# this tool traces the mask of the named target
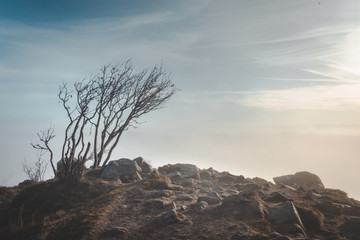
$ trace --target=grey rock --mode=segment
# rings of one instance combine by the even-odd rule
[[[161,220],[167,223],[175,223],[183,220],[184,218],[183,214],[179,213],[174,209],[172,209],[170,210],[161,216]]]
[[[191,201],[195,199],[195,198],[189,195],[185,194],[182,194],[178,196],[174,199],[177,201]]]
[[[148,173],[149,175],[153,170],[152,166],[148,163],[141,157],[137,157],[139,158],[136,158],[132,161],[135,161],[142,170],[142,173],[144,174]]]
[[[315,208],[319,210],[321,212],[326,216],[331,218],[332,217],[336,217],[342,215],[342,208],[336,205],[328,203],[317,203],[315,206]]]
[[[227,206],[231,205],[229,206],[240,204],[248,201],[245,197],[240,194],[233,194],[235,195],[230,195],[226,197],[223,198],[222,205]]]
[[[287,202],[282,204],[278,206],[271,208],[270,211],[271,221],[272,223],[280,233],[287,234],[292,234],[299,233],[304,235],[305,233],[303,224],[295,206],[294,206],[293,202],[289,201]]]
[[[287,175],[273,178],[274,182],[278,185],[287,185],[295,187],[300,187],[300,186],[306,189],[324,189],[324,186],[321,180],[317,175],[304,171],[302,172],[298,172],[293,175]]]
[[[209,193],[208,192],[207,196],[216,198],[220,200],[221,202],[222,198],[217,192],[214,191]]]
[[[286,197],[282,194],[278,192],[273,192],[269,194],[262,197],[263,200],[267,202],[270,202],[277,203],[289,201],[290,199]]]
[[[212,173],[208,171],[204,170],[200,172],[200,178],[203,180],[210,180],[212,177]]]
[[[150,174],[148,178],[151,179],[157,179],[161,177],[162,176],[160,172],[156,169],[154,169]]]
[[[143,172],[142,171],[142,170],[135,161],[128,159],[123,158],[118,160],[110,161],[109,163],[105,168],[101,175],[101,178],[106,179],[114,179],[119,178],[123,182],[129,182],[133,181],[140,180],[142,179],[139,173]]]
[[[195,211],[197,211],[201,212],[208,208],[209,204],[208,203],[204,201],[199,201],[201,202],[197,202],[194,206]]]
[[[122,183],[120,179],[116,179],[115,181],[106,183],[104,185],[105,187],[109,187],[110,188],[115,187]]]
[[[127,240],[128,238],[128,232],[126,228],[118,227],[107,227],[102,234],[102,237],[106,237],[105,238],[109,237],[120,240]]]
[[[198,202],[204,201],[208,203],[210,205],[214,205],[219,203],[222,201],[219,198],[207,196],[201,196],[199,197],[198,198]]]
[[[346,217],[344,222],[340,227],[340,228],[343,232],[350,233],[352,234],[350,235],[355,235],[359,236],[360,234],[360,217]]]

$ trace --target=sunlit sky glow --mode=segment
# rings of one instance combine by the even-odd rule
[[[360,119],[360,2],[356,0],[298,1],[276,0],[254,0],[250,1],[228,0],[170,1],[158,0],[154,1],[76,0],[53,1],[37,0],[33,1],[15,0],[2,2],[0,6],[0,142],[3,164],[0,171],[0,184],[14,185],[26,177],[21,170],[22,160],[34,161],[36,154],[29,143],[36,140],[36,133],[54,123],[57,135],[52,145],[58,160],[63,131],[67,119],[56,97],[60,82],[72,82],[98,73],[102,65],[110,63],[118,64],[131,57],[136,69],[140,70],[160,63],[171,73],[173,81],[180,90],[169,103],[166,108],[150,114],[141,120],[144,124],[127,132],[113,158],[142,156],[155,166],[179,162],[193,163],[202,168],[212,167],[251,177],[258,176],[270,180],[275,176],[306,170],[319,174],[327,187],[343,189],[353,197],[360,199],[359,171]]]

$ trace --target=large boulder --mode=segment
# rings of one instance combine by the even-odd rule
[[[140,172],[141,174],[142,170],[136,162],[129,159],[123,158],[122,159],[111,161],[108,164],[105,168],[101,175],[101,178],[106,179],[114,179],[118,178],[124,183],[136,181],[141,179]]]
[[[135,161],[142,170],[143,175],[144,174],[148,174],[152,173],[153,169],[151,165],[145,161],[142,157],[138,157],[133,160],[134,161]]]
[[[320,178],[316,175],[306,171],[301,171],[303,172],[298,172],[293,175],[287,175],[276,177],[273,178],[274,182],[279,185],[286,185],[296,187],[303,187],[306,189],[323,189],[325,188]]]
[[[272,224],[274,225],[276,230],[283,234],[298,234],[305,235],[304,228],[303,224],[296,208],[293,203],[294,202],[289,201],[285,203],[277,206],[270,209],[270,215]]]
[[[177,164],[173,164],[175,165],[169,164],[159,168],[159,171],[166,176],[170,178],[174,176],[172,174],[176,175],[180,175],[183,178],[200,179],[200,171],[198,167],[192,164],[183,164],[179,163]]]

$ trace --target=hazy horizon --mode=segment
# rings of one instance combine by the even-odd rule
[[[143,157],[154,166],[180,162],[192,163],[201,168],[211,167],[247,177],[261,177],[271,181],[273,177],[307,170],[318,175],[326,187],[344,190],[352,197],[360,200],[360,185],[358,180],[360,144],[360,17],[360,2],[353,0],[303,1],[267,0],[240,1],[230,0],[168,1],[158,0],[149,2],[135,1],[66,0],[57,2],[40,0],[32,1],[18,0],[4,2],[0,8],[0,94],[1,104],[0,147],[2,155],[0,175],[0,184],[15,185],[26,178],[21,165],[25,158],[29,163],[36,159],[37,153],[29,144],[37,139],[36,133],[54,124],[56,137],[51,145],[55,153],[55,160],[59,160],[64,128],[67,118],[57,99],[58,86],[63,82],[72,82],[98,73],[103,65],[121,63],[131,57],[136,70],[140,70],[162,64],[179,90],[165,108],[145,116],[139,128],[127,131],[111,159]],[[50,165],[46,177],[51,177]]]

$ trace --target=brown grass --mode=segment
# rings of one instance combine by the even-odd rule
[[[142,182],[142,188],[148,190],[171,190],[173,189],[171,185],[171,183],[168,178],[167,178],[163,176],[158,177],[160,178],[152,179],[147,179]]]
[[[100,181],[92,180],[75,181],[71,180],[67,181],[58,181],[52,180],[35,184],[22,189],[13,199],[6,209],[0,212],[0,236],[5,239],[79,239],[88,234],[101,218],[107,213],[108,207],[114,200],[115,196],[114,189],[105,188]],[[1,191],[5,192],[10,191],[2,189]]]

